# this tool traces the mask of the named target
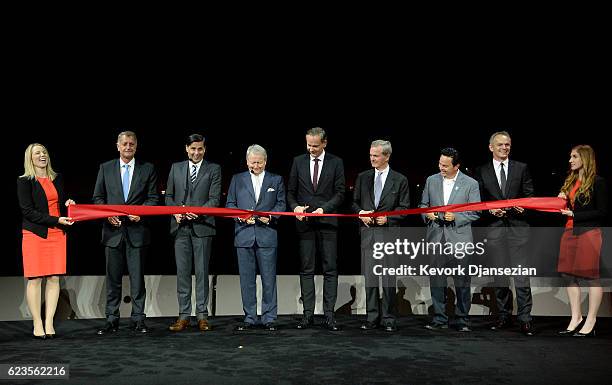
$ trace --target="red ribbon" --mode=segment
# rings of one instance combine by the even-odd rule
[[[139,216],[166,215],[191,213],[214,216],[246,219],[253,215],[264,216],[270,215],[320,217],[368,217],[387,216],[410,215],[434,212],[452,212],[475,211],[506,208],[515,206],[538,211],[549,212],[558,212],[566,207],[566,200],[555,197],[543,197],[539,198],[526,198],[470,203],[455,204],[424,208],[420,208],[364,214],[338,214],[334,213],[328,214],[303,213],[285,212],[268,212],[226,208],[181,206],[153,206],[131,205],[97,205],[77,204],[68,206],[68,215],[74,221],[83,221],[118,216],[134,215]]]

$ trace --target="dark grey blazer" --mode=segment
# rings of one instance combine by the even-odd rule
[[[166,206],[187,206],[220,207],[221,183],[221,167],[217,164],[202,160],[202,164],[200,168],[192,189],[192,193],[188,196],[188,175],[189,161],[176,162],[171,167],[168,178],[165,199]],[[199,237],[212,236],[216,234],[215,219],[213,216],[208,216],[200,215],[199,218],[192,222],[195,235]],[[170,232],[174,235],[178,229],[179,226],[174,216],[171,216]]]
[[[378,207],[374,206],[374,169],[373,168],[359,174],[356,179],[354,192],[353,196],[352,211],[357,213],[362,210],[379,212],[386,211],[404,210],[410,208],[409,189],[407,178],[403,175],[391,169],[390,169],[385,182]],[[387,221],[386,226],[400,226],[403,216],[390,216]]]
[[[93,194],[93,204],[126,205],[158,205],[159,197],[157,190],[157,176],[153,164],[136,160],[134,167],[131,185],[127,201],[124,199],[122,185],[120,167],[120,159],[117,158],[101,164],[99,170]],[[139,222],[132,222],[126,218],[120,227],[113,226],[105,220],[102,229],[102,242],[105,246],[118,247],[124,235],[124,227],[127,232],[127,236],[132,246],[137,247],[142,247],[150,244],[150,232],[146,225],[146,219],[142,218]]]

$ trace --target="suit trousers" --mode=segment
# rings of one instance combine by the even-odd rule
[[[387,286],[383,285],[382,290],[382,299],[380,295],[381,291],[379,287],[365,287],[366,295],[366,302],[367,320],[368,322],[379,323],[383,325],[395,325],[395,319],[396,290],[395,286]]]
[[[453,275],[456,297],[455,320],[455,326],[460,327],[465,326],[469,326],[469,314],[471,306],[471,279],[466,270],[466,275]],[[434,314],[433,319],[433,323],[448,324],[448,315],[446,311],[447,295],[447,275],[430,275],[430,289]],[[457,259],[454,255],[433,255],[431,262],[431,267],[446,267],[467,266],[468,264],[465,258],[461,260]],[[440,242],[445,243],[444,237]]]
[[[496,238],[488,238],[487,248],[493,259],[499,267],[511,267],[520,264],[524,266],[526,263],[525,248],[527,241],[521,233],[517,234],[506,227],[503,231],[503,236]],[[531,313],[532,307],[532,295],[530,285],[530,277],[526,276],[513,276],[516,294],[517,306],[517,319],[523,323],[532,321]],[[504,276],[496,276],[494,280],[497,310],[499,319],[507,319],[512,316],[513,310],[513,306],[512,293],[509,287],[510,283],[510,277]]]
[[[299,239],[299,248],[301,265],[300,276],[300,282],[303,305],[303,312],[305,316],[309,317],[314,315],[315,303],[315,290],[314,279],[317,250],[321,256],[324,279],[323,292],[323,307],[324,313],[327,318],[333,318],[337,296],[338,279],[337,266],[336,262],[337,258],[337,230],[332,230],[322,231],[315,224],[310,229],[306,231],[298,233]]]
[[[179,319],[185,320],[190,318],[192,311],[192,268],[195,273],[196,283],[196,315],[198,320],[207,318],[208,314],[209,282],[209,262],[211,254],[212,237],[197,237],[193,232],[192,225],[188,224],[179,226],[175,238],[174,245],[177,270],[177,293],[179,309]]]
[[[144,265],[145,247],[133,247],[127,239],[125,233],[123,238],[117,247],[105,246],[106,264],[106,289],[107,293],[106,314],[107,321],[112,322],[116,322],[120,317],[119,308],[122,297],[122,280],[124,268],[124,264],[127,264],[130,284],[130,294],[132,302],[131,316],[131,320],[135,322],[147,318],[144,312],[145,304],[146,292],[144,280]]]
[[[241,295],[245,317],[244,322],[251,324],[258,324],[257,309],[256,284],[257,270],[259,270],[262,284],[262,308],[261,323],[265,324],[275,321],[277,317],[277,296],[276,273],[277,248],[273,247],[258,247],[256,244],[252,247],[236,247],[240,278]]]

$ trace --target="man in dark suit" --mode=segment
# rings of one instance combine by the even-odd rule
[[[245,316],[244,322],[236,327],[237,332],[247,330],[260,323],[268,330],[273,331],[277,329],[275,323],[277,316],[276,264],[277,258],[277,232],[276,227],[278,218],[270,216],[254,216],[247,219],[236,219],[234,244],[237,253],[240,278],[241,294]],[[274,212],[281,212],[286,209],[285,192],[282,177],[278,175],[265,171],[267,156],[266,150],[261,146],[254,144],[247,148],[246,161],[249,171],[233,175],[227,197],[226,207],[251,210]],[[256,278],[258,268],[261,276],[262,288],[262,313],[260,322],[257,315]]]
[[[408,180],[404,175],[390,169],[389,162],[392,151],[391,142],[382,140],[376,140],[371,143],[369,155],[371,164],[373,168],[358,174],[355,184],[352,207],[353,212],[361,214],[409,209],[410,205]],[[367,320],[360,328],[364,330],[376,329],[381,324],[389,333],[397,330],[394,312],[396,293],[395,276],[393,280],[384,282],[381,301],[378,280],[375,286],[369,285],[366,279],[366,298]],[[377,217],[360,217],[362,226],[369,227],[379,226],[384,227],[397,227],[401,225],[401,216],[379,216]],[[362,232],[362,237],[368,237],[367,233]],[[365,256],[362,249],[362,261]]]
[[[532,179],[526,164],[509,159],[511,140],[509,133],[504,130],[491,135],[489,144],[489,148],[493,156],[491,161],[477,168],[475,176],[479,183],[481,194],[483,201],[488,201],[531,197],[535,194]],[[509,208],[489,210],[483,213],[483,222],[489,226],[487,233],[487,250],[492,259],[501,266],[515,266],[519,264],[525,266],[526,262],[524,249],[529,237],[529,225],[526,220],[523,207],[509,207]],[[515,276],[514,280],[516,291],[517,307],[517,317],[521,325],[521,331],[529,337],[535,333],[531,317],[532,299],[529,277],[525,276]],[[512,294],[509,288],[509,277],[498,277],[495,281],[496,302],[498,309],[498,320],[491,326],[492,330],[504,329],[511,326],[512,306]]]
[[[481,202],[478,182],[460,171],[460,157],[458,151],[453,148],[443,148],[441,152],[438,165],[440,172],[428,177],[422,195],[420,207],[432,207],[453,204]],[[441,244],[445,250],[447,245],[473,244],[471,223],[479,218],[478,212],[472,211],[463,212],[443,212],[422,214],[423,219],[427,225],[426,242]],[[448,329],[448,315],[446,311],[447,294],[447,275],[430,275],[430,289],[434,314],[432,322],[424,327],[430,330]],[[466,274],[455,274],[453,278],[456,294],[455,328],[461,332],[470,332],[469,315],[471,304],[470,286],[472,282],[466,270]],[[432,255],[431,266],[445,268],[466,268],[469,263],[468,255],[453,253],[446,254],[437,251]]]
[[[317,213],[335,213],[344,200],[345,188],[344,168],[342,159],[324,151],[328,141],[325,131],[319,126],[306,131],[306,145],[308,153],[294,158],[289,177],[287,198],[290,208],[296,213],[312,212]],[[316,251],[321,254],[324,278],[323,305],[325,320],[322,326],[331,331],[338,331],[339,327],[336,323],[334,315],[338,283],[336,262],[337,256],[337,235],[338,219],[331,217],[316,218],[312,217],[296,216],[296,223],[299,240],[299,248],[301,265],[300,274],[301,293],[304,307],[302,320],[295,326],[299,329],[304,329],[314,325],[315,292],[314,279]]]
[[[176,214],[171,217],[170,232],[174,239],[175,256],[177,268],[177,293],[179,308],[178,318],[168,329],[172,331],[183,331],[190,325],[190,319],[192,311],[192,267],[195,271],[196,285],[196,316],[199,330],[204,332],[211,329],[208,318],[209,276],[209,263],[211,252],[212,238],[216,233],[215,220],[214,216],[208,216],[191,213]],[[165,198],[166,206],[191,206],[216,207],[220,206],[221,182],[221,166],[204,160],[205,149],[205,140],[203,136],[198,134],[192,134],[186,139],[185,148],[189,160],[174,163],[169,173]]]
[[[98,331],[99,336],[117,331],[122,290],[122,278],[125,258],[129,275],[132,302],[131,325],[137,332],[146,333],[148,330],[144,321],[146,316],[144,312],[146,294],[143,267],[146,248],[150,243],[150,232],[143,219],[134,215],[123,217],[110,217],[104,222],[102,232],[102,242],[105,247],[107,274],[106,281],[107,290],[106,325]],[[120,159],[114,159],[100,165],[92,199],[95,204],[126,205],[157,205],[159,200],[157,189],[157,176],[152,164],[135,160],[134,156],[137,148],[137,138],[135,132],[125,131],[119,134],[117,144]]]

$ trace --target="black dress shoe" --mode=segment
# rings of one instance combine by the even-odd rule
[[[424,326],[426,329],[431,330],[435,330],[448,329],[448,325],[446,324],[436,322],[432,322]]]
[[[384,330],[387,332],[395,332],[397,331],[397,327],[395,323],[390,323],[385,325]]]
[[[143,333],[143,334],[148,332],[148,329],[144,321],[145,320],[140,320],[136,322],[135,323],[133,329],[135,331],[139,333]]]
[[[264,328],[270,331],[274,331],[278,330],[278,328],[274,322],[269,322],[264,325]]]
[[[493,330],[498,330],[510,328],[512,325],[512,323],[510,319],[500,319],[493,323],[494,324],[490,325],[490,329]]]
[[[97,332],[98,335],[103,335],[111,333],[114,333],[118,331],[118,323],[112,322],[106,322],[106,323],[103,328],[99,329]]]
[[[378,323],[374,322],[366,321],[366,323],[365,323],[360,326],[360,329],[365,330],[371,330],[375,329],[379,326]]]
[[[326,321],[321,324],[321,326],[329,331],[334,331],[332,332],[340,331],[341,329],[341,327],[336,323],[335,319],[327,319]]]
[[[526,323],[521,323],[521,331],[524,335],[529,336],[534,336],[536,332],[534,326],[531,322],[524,322]]]
[[[241,323],[234,328],[234,331],[248,331],[253,329],[254,327],[254,325],[250,323],[246,322],[242,322],[244,323]]]
[[[306,329],[313,326],[314,324],[314,322],[313,317],[305,316],[296,324],[296,329]]]
[[[471,328],[465,325],[464,326],[460,326],[456,327],[456,330],[459,332],[471,332],[472,330]]]

